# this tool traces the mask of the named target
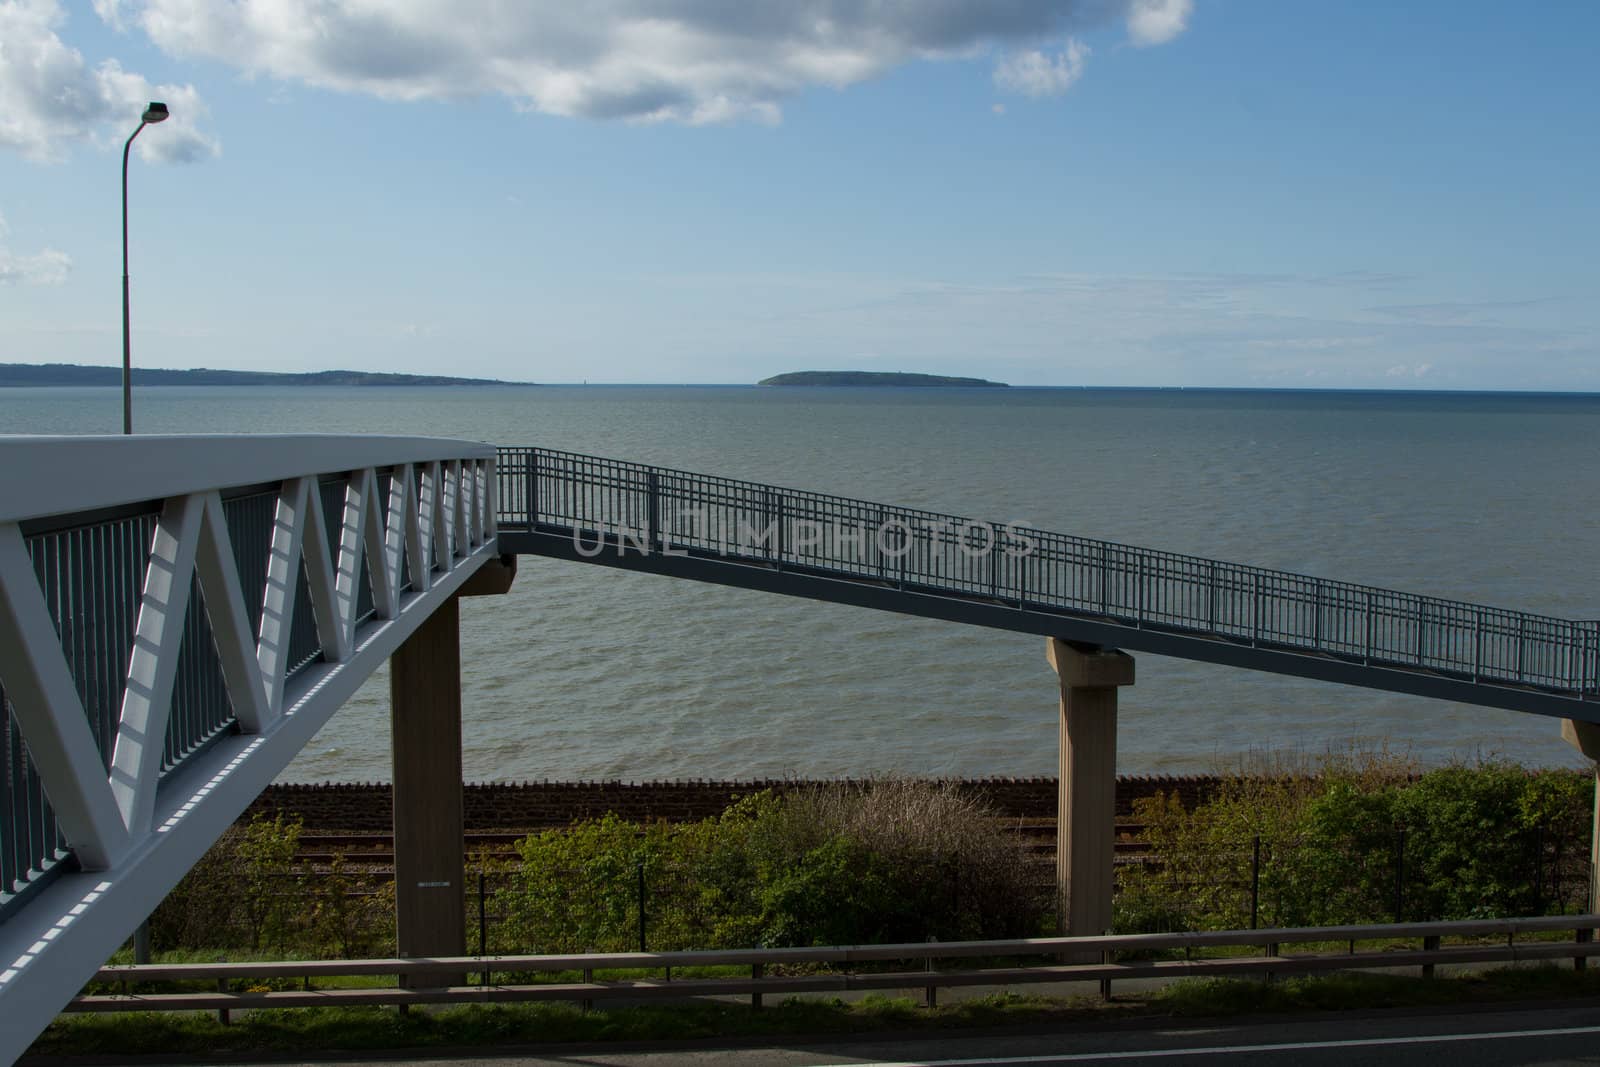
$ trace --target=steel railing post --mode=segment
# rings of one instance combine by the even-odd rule
[[[1473,679],[1476,683],[1482,676],[1484,630],[1484,612],[1480,609],[1475,614],[1475,639]]]
[[[1320,650],[1323,646],[1322,633],[1322,621],[1324,598],[1322,579],[1316,579],[1314,586],[1314,602],[1313,607],[1314,611],[1313,626],[1313,648]]]
[[[532,533],[539,524],[539,448],[534,448],[528,452],[528,512],[528,533]]]
[[[661,544],[659,486],[659,473],[654,467],[647,471],[646,479],[648,499],[647,504],[647,537],[646,544],[651,551],[657,550]]]
[[[990,592],[992,597],[999,600],[999,590],[1000,586],[999,575],[1000,567],[999,558],[1000,554],[998,550],[999,532],[991,522],[988,526],[989,535],[988,540],[988,555],[990,586]]]
[[[876,514],[872,547],[876,565],[877,575],[880,580],[886,578],[886,554],[883,540],[886,529],[886,522],[883,511],[879,510]]]
[[[1218,592],[1217,579],[1217,563],[1213,560],[1209,565],[1208,598],[1208,632],[1215,633],[1217,626],[1217,596]]]
[[[1517,678],[1519,682],[1525,680],[1526,617],[1519,613],[1518,620],[1517,659],[1516,658]]]
[[[1101,615],[1110,615],[1109,608],[1110,548],[1109,544],[1102,543],[1100,548],[1101,560],[1100,600]]]
[[[1364,662],[1369,664],[1373,660],[1375,628],[1374,593],[1369,589],[1366,594],[1365,645]]]
[[[1144,620],[1146,599],[1145,580],[1144,553],[1139,551],[1135,556],[1135,617],[1137,625],[1142,626]]]
[[[1420,596],[1417,601],[1417,633],[1415,657],[1416,661],[1419,666],[1425,662],[1425,642],[1424,638],[1426,617],[1426,603]]]
[[[1586,691],[1600,691],[1600,623],[1589,623],[1588,658],[1589,670],[1585,686]]]
[[[1581,625],[1576,623],[1570,623],[1567,627],[1567,639],[1565,643],[1567,649],[1566,664],[1566,675],[1570,688],[1580,691],[1584,670],[1584,648]]]
[[[1253,574],[1253,642],[1259,644],[1261,637],[1262,625],[1263,598],[1262,591],[1261,572],[1257,569]]]

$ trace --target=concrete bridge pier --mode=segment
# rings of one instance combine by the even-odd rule
[[[1562,738],[1581,751],[1584,756],[1594,761],[1595,791],[1595,801],[1591,845],[1590,879],[1587,897],[1587,911],[1593,915],[1600,907],[1600,725],[1565,718],[1562,722]]]
[[[390,663],[394,848],[397,955],[404,958],[466,955],[459,617],[459,597],[507,592],[515,575],[515,557],[486,564],[456,594],[439,606],[393,654]],[[426,986],[465,984],[465,975],[440,975],[413,982]]]
[[[1134,659],[1122,651],[1048,638],[1047,659],[1058,675],[1060,690],[1059,773],[1057,849],[1057,908],[1059,929],[1067,936],[1092,936],[1110,932],[1112,921],[1117,715],[1117,688],[1134,684]]]

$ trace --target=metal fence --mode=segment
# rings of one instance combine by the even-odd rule
[[[1424,669],[1459,679],[1519,684],[1586,698],[1600,697],[1600,623],[1548,617],[938,513],[547,449],[501,448],[497,465],[499,521],[503,528],[572,536],[580,555],[623,549],[650,553],[667,549],[726,560],[890,584],[911,591],[982,598],[1019,608],[1065,612],[1137,627],[1224,638],[1254,646],[1331,655],[1348,662]]]
[[[25,541],[102,758],[110,771],[142,589],[161,504],[153,502],[108,513],[72,516],[23,523]],[[0,854],[0,920],[68,863],[69,852],[4,692],[0,691]],[[161,765],[163,775],[230,730],[235,720],[198,581],[192,578]],[[252,630],[259,632],[279,488],[276,484],[230,490],[223,495],[223,509]],[[323,657],[303,565],[298,579],[289,650],[289,678]],[[344,514],[346,476],[324,477],[320,483],[329,551],[336,551]],[[366,619],[374,611],[369,573],[363,568],[359,580],[358,619]],[[385,491],[390,474],[380,474]]]
[[[1172,842],[1135,862],[1119,863],[1115,905],[1118,930],[1158,932],[1236,927],[1329,925],[1361,922],[1466,920],[1480,915],[1517,916],[1576,914],[1587,908],[1591,869],[1587,835],[1574,826],[1566,833],[1540,826],[1507,828],[1493,827],[1494,844],[1480,855],[1455,855],[1424,826],[1412,832],[1399,827],[1378,839],[1309,839],[1287,835],[1214,838],[1182,844]]]

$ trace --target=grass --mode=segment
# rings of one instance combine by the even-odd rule
[[[1464,1005],[1593,996],[1600,992],[1600,971],[1577,971],[1551,965],[1536,967],[1510,967],[1434,979],[1356,972],[1291,978],[1269,985],[1234,979],[1193,979],[1175,983],[1152,996],[1151,1004],[1167,1014],[1182,1017],[1225,1017],[1239,1014]]]
[[[1506,968],[1433,979],[1360,973],[1294,978],[1270,984],[1235,979],[1190,979],[1148,994],[1119,996],[1108,1004],[1089,997],[1060,998],[1002,993],[925,1010],[911,999],[873,995],[850,1003],[838,998],[790,998],[756,1013],[743,1003],[701,1001],[616,1007],[585,1013],[573,1004],[469,1005],[434,1011],[352,1007],[238,1012],[232,1025],[223,1026],[209,1013],[140,1013],[62,1016],[37,1040],[30,1053],[42,1056],[261,1052],[284,1053],[418,1049],[546,1043],[746,1038],[1103,1021],[1132,1017],[1218,1018],[1244,1014],[1462,1005],[1600,995],[1600,972],[1547,967]]]

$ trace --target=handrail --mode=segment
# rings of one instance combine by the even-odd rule
[[[541,448],[499,449],[499,521],[503,528],[571,537],[580,556],[616,550],[683,553],[728,562],[874,582],[910,592],[983,599],[1018,611],[1050,611],[1181,635],[1221,639],[1250,647],[1327,656],[1347,663],[1407,668],[1465,681],[1520,686],[1584,700],[1600,699],[1600,625],[1051,532],[1040,529]]]

